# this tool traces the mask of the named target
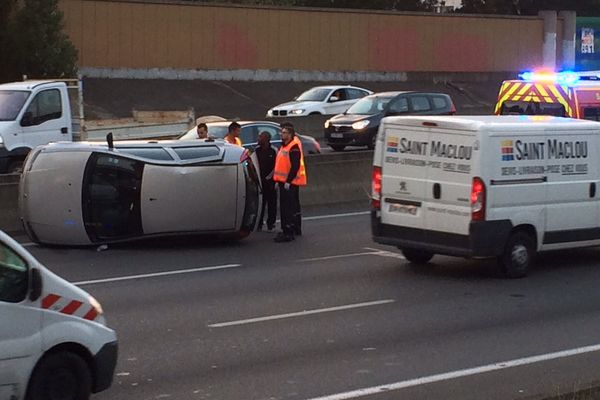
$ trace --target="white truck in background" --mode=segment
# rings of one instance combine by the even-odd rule
[[[26,80],[19,82],[0,84],[0,174],[20,171],[27,155],[32,148],[52,142],[80,140],[104,140],[108,133],[112,132],[116,140],[135,139],[161,138],[179,135],[189,130],[195,122],[194,110],[180,111],[133,111],[134,118],[97,121],[84,121],[82,85],[81,79],[65,79],[63,80]]]

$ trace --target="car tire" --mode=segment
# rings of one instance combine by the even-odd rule
[[[342,145],[330,145],[330,146],[333,150],[337,152],[342,151],[344,150],[346,146]]]
[[[323,115],[319,112],[312,112],[308,114],[309,116],[312,115]]]
[[[70,352],[60,352],[44,356],[33,371],[27,392],[26,400],[61,400],[65,399],[74,400],[89,400],[91,393],[91,388],[92,380],[89,368],[87,364],[82,358],[75,354]]]
[[[426,264],[434,257],[434,253],[428,251],[415,249],[405,248],[401,248],[402,252],[407,261],[411,263],[421,265]]]
[[[498,257],[498,265],[500,272],[504,277],[513,279],[525,277],[528,272],[536,251],[534,238],[529,234],[523,231],[517,231],[510,236],[506,244],[503,254]]]

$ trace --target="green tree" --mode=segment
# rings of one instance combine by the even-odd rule
[[[77,51],[63,30],[64,26],[63,15],[58,6],[58,0],[24,0],[23,6],[17,10],[9,25],[9,44],[12,49],[11,53],[14,59],[14,72],[19,76],[12,76],[11,79],[17,79],[24,75],[31,77],[72,77],[76,75],[77,69]]]

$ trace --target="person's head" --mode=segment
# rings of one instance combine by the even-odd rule
[[[206,123],[199,123],[197,127],[197,134],[199,139],[207,139],[208,137],[208,128]]]
[[[258,145],[263,147],[267,147],[270,145],[270,141],[271,137],[270,133],[266,131],[261,131],[258,137]]]
[[[231,135],[235,137],[239,137],[240,135],[241,130],[241,126],[240,124],[236,122],[233,122],[229,125],[228,130],[228,135]]]
[[[293,125],[290,123],[283,123],[279,126],[281,126],[281,135],[282,141],[286,144],[293,139],[295,135],[295,131]]]

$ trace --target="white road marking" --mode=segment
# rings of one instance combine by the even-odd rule
[[[353,216],[365,215],[369,215],[371,211],[363,211],[361,212],[342,213],[338,214],[323,215],[308,217],[303,217],[302,220],[305,221],[316,220],[332,218],[348,217]]]
[[[401,259],[405,260],[406,259],[402,254],[390,251],[367,247],[364,247],[364,249],[373,251],[373,253],[372,254],[384,257],[395,258]]]
[[[298,260],[297,262],[307,262],[318,261],[335,259],[352,257],[370,255],[378,255],[378,252],[375,252],[371,251],[369,252],[355,253],[343,254],[311,258]]]
[[[552,360],[588,353],[600,351],[600,344],[528,357],[490,364],[482,366],[422,377],[414,379],[383,385],[376,386],[335,394],[309,399],[310,400],[342,400],[353,399],[387,392],[401,389],[454,379],[495,371]]]
[[[298,317],[315,314],[332,312],[353,309],[385,304],[392,303],[397,300],[392,299],[382,300],[369,302],[350,304],[346,305],[320,309],[306,310],[299,312],[260,317],[234,321],[212,324],[208,325],[208,327],[217,328],[255,323],[289,318]]]
[[[164,276],[183,274],[208,271],[225,269],[241,267],[241,264],[227,264],[217,266],[203,267],[190,269],[169,271],[145,274],[118,277],[102,279],[83,281],[77,282],[73,282],[73,284],[80,286],[103,283],[115,282],[148,278]]]

